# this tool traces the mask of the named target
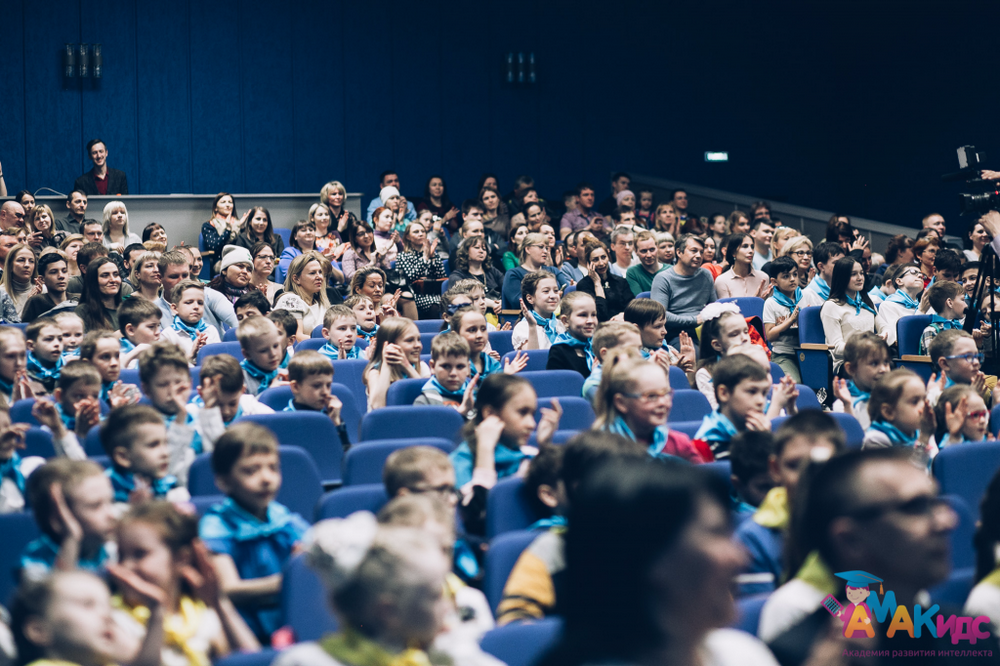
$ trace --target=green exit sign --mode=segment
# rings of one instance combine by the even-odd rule
[[[727,162],[729,158],[728,152],[712,151],[705,151],[705,162]]]

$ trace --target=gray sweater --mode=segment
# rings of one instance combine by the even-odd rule
[[[699,268],[693,276],[688,277],[677,274],[675,267],[671,266],[654,277],[651,288],[651,298],[665,307],[667,328],[674,331],[678,329],[697,326],[697,317],[707,304],[717,299],[712,275],[706,268]]]

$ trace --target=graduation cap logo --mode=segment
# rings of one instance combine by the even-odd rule
[[[835,576],[845,580],[847,585],[853,588],[868,588],[868,586],[875,583],[879,583],[879,594],[884,595],[882,584],[883,579],[877,577],[864,571],[858,570],[846,571],[834,574]]]

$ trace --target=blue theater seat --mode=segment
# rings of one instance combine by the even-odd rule
[[[1000,440],[986,442],[971,442],[943,448],[933,460],[932,473],[939,483],[941,493],[961,497],[969,508],[974,516],[979,517],[981,500],[991,480],[1000,468]]]
[[[430,380],[426,378],[412,378],[399,380],[391,384],[386,395],[386,406],[395,406],[412,405],[416,398],[420,396],[424,385]]]
[[[352,444],[358,441],[361,413],[355,401],[354,393],[347,387],[341,384],[335,383],[331,385],[331,393],[338,397],[342,403],[341,418],[347,429],[348,436]],[[290,386],[284,385],[265,390],[257,396],[259,402],[270,407],[276,412],[282,412],[292,398]]]
[[[409,406],[386,407],[369,412],[362,418],[360,442],[379,439],[406,439],[414,437],[440,437],[454,442],[465,422],[461,415],[454,408],[445,406]]]
[[[343,466],[343,482],[345,486],[383,483],[383,468],[388,457],[395,451],[414,446],[429,446],[437,448],[447,454],[454,450],[454,443],[448,440],[440,438],[416,438],[405,440],[379,440],[367,441],[352,447],[344,457]]]
[[[545,654],[556,645],[562,633],[563,621],[558,617],[549,617],[538,621],[514,623],[492,629],[485,634],[481,641],[481,649],[509,666],[535,666],[540,663]]]
[[[671,428],[673,422],[694,421],[699,421],[712,412],[712,407],[708,400],[700,391],[692,389],[683,389],[673,391],[673,403],[668,419],[671,423]]]
[[[330,633],[335,632],[339,625],[335,616],[330,610],[326,585],[308,565],[304,554],[292,556],[284,568],[279,602],[285,624],[291,627],[297,641],[315,641]]]
[[[524,350],[528,357],[527,366],[521,371],[541,371],[546,370],[546,366],[548,358],[549,350]],[[501,364],[512,360],[516,356],[516,352],[512,351],[502,355]]]
[[[436,334],[440,332],[444,322],[443,319],[431,319],[427,320],[418,320],[414,322],[421,334],[426,333],[432,333]]]
[[[526,529],[542,517],[534,510],[523,478],[515,476],[502,479],[489,491],[486,520],[486,534],[489,539],[503,533]]]
[[[555,397],[559,403],[563,413],[558,426],[559,430],[569,430],[576,431],[590,429],[596,417],[593,409],[590,403],[582,397],[569,396]],[[541,420],[541,409],[545,407],[551,407],[552,398],[539,398],[538,403],[538,409],[535,415],[536,421]]]
[[[489,549],[486,556],[483,589],[491,608],[495,616],[497,607],[502,597],[503,590],[510,573],[520,555],[540,533],[535,531],[521,530],[501,534],[490,540]]]
[[[343,455],[343,448],[332,420],[323,412],[300,411],[302,412],[278,412],[270,414],[247,415],[238,420],[252,422],[265,427],[273,432],[281,445],[300,447],[307,452],[315,463],[324,484],[332,484],[339,483],[341,479],[341,462]]]
[[[376,514],[388,501],[383,483],[368,484],[342,487],[327,493],[323,495],[316,510],[316,521],[332,518],[344,518],[358,511],[368,511]]]
[[[719,299],[719,303],[735,303],[739,308],[744,317],[748,318],[755,317],[763,318],[763,312],[764,300],[757,297],[735,297],[733,298],[727,298]]]
[[[512,331],[494,331],[488,333],[489,342],[492,349],[501,355],[501,357],[513,350],[512,339]]]
[[[531,371],[524,370],[517,375],[527,380],[534,386],[537,397],[561,397],[565,396],[582,397],[582,388],[585,380],[580,373],[572,370],[553,370]]]
[[[0,542],[0,602],[10,607],[9,600],[16,588],[17,575],[21,555],[28,543],[42,535],[30,511],[16,513],[0,514],[0,534],[4,535]]]
[[[201,366],[205,358],[213,355],[222,354],[226,354],[234,357],[239,361],[245,360],[239,342],[221,342],[219,343],[209,344],[204,347],[198,352],[196,360],[196,365]]]

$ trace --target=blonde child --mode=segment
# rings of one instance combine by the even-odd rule
[[[357,332],[359,337],[364,339],[367,344],[372,344],[379,328],[377,321],[376,309],[373,300],[366,295],[356,294],[345,300],[344,304],[353,310],[358,321]]]
[[[286,351],[278,327],[267,317],[249,317],[240,322],[237,333],[244,359],[240,364],[243,370],[246,389],[248,393],[255,396],[270,387],[279,385],[280,364]]]
[[[153,498],[179,502],[187,501],[190,497],[186,488],[179,486],[176,477],[169,474],[170,451],[168,446],[167,431],[162,418],[153,408],[145,405],[130,405],[112,411],[100,430],[101,444],[111,463],[106,473],[112,484],[115,504],[127,504],[132,500],[141,501]]]
[[[363,358],[361,351],[355,344],[358,322],[353,310],[345,305],[334,305],[325,312],[322,333],[327,342],[318,352],[332,361],[338,360]]]
[[[27,352],[26,367],[28,376],[33,382],[33,390],[36,395],[50,394],[54,389],[64,362],[62,356],[62,332],[56,321],[51,318],[44,317],[36,320],[25,329],[25,336],[27,343]]]
[[[8,406],[19,400],[34,396],[28,379],[26,369],[27,346],[23,333],[17,328],[5,326],[0,326],[0,395]]]
[[[883,375],[874,385],[868,407],[871,424],[865,433],[863,448],[907,447],[912,449],[914,459],[923,465],[938,452],[934,437],[936,422],[934,411],[926,397],[926,387],[918,375],[908,369],[897,369]]]
[[[100,400],[113,409],[137,402],[142,398],[137,386],[120,382],[120,369],[121,345],[118,333],[106,330],[99,330],[88,333],[80,347],[80,359],[91,362],[101,376]]]
[[[414,405],[446,405],[454,407],[465,417],[474,407],[475,388],[478,376],[470,382],[469,377],[471,361],[469,345],[463,337],[452,330],[438,335],[432,340],[430,367],[432,374],[430,379],[424,386],[420,395],[414,401]]]
[[[451,330],[461,335],[468,344],[470,353],[470,370],[473,377],[478,379],[480,386],[484,378],[492,374],[502,372],[508,374],[512,374],[522,370],[526,365],[528,357],[519,351],[512,361],[507,361],[501,364],[499,354],[494,351],[487,351],[488,342],[487,325],[485,318],[474,306],[464,306],[455,312],[450,319]]]
[[[585,378],[590,375],[596,357],[593,351],[592,339],[598,323],[596,302],[590,294],[575,291],[563,297],[560,303],[560,320],[567,331],[561,334],[554,340],[549,352],[546,369],[563,369],[576,370]]]
[[[729,457],[729,444],[733,436],[743,430],[769,431],[771,427],[770,420],[765,413],[768,393],[772,390],[771,377],[758,361],[744,354],[731,354],[718,362],[713,369],[713,385],[718,406],[713,412],[705,417],[695,437],[695,444],[703,455],[707,448],[718,461]]]
[[[214,554],[213,562],[218,571],[221,588],[233,601],[257,638],[268,645],[270,636],[280,625],[281,615],[276,598],[281,589],[282,569],[308,528],[308,522],[275,500],[282,482],[277,441],[269,430],[253,423],[243,422],[231,426],[218,441],[212,453],[212,467],[217,484],[227,496],[225,501],[210,508],[200,522],[199,535]]]
[[[344,453],[351,447],[346,425],[341,418],[343,403],[330,389],[335,372],[330,361],[319,353],[311,350],[305,350],[295,356],[289,364],[289,386],[293,396],[283,412],[310,411],[324,412],[328,415],[336,427]]]
[[[64,356],[74,356],[80,345],[84,336],[84,323],[82,319],[73,312],[64,312],[57,313],[54,317],[63,334],[62,339]]]
[[[369,362],[364,371],[364,381],[368,394],[369,410],[385,406],[386,393],[393,382],[406,378],[428,378],[431,374],[429,366],[420,359],[422,345],[419,330],[411,320],[400,317],[388,317],[381,325],[374,344],[369,353]]]
[[[162,596],[165,629],[159,663],[163,666],[205,666],[233,651],[257,651],[261,646],[225,592],[218,586],[218,577],[205,545],[198,540],[198,517],[179,511],[173,504],[163,501],[152,501],[135,506],[122,519],[117,529],[119,563],[114,571],[125,571],[158,590]],[[112,599],[116,624],[137,642],[148,635],[150,616],[147,599],[133,588],[124,586],[121,594]]]
[[[180,282],[172,290],[169,296],[171,309],[174,315],[171,326],[163,330],[162,335],[163,339],[172,342],[180,347],[190,359],[191,366],[196,363],[198,353],[205,345],[222,342],[217,329],[206,322],[203,316],[205,312],[205,285],[199,281],[187,279]]]
[[[594,366],[589,376],[584,382],[582,393],[583,397],[593,404],[599,386],[602,380],[604,363],[616,352],[623,348],[634,351],[637,358],[641,357],[639,350],[642,345],[640,332],[635,324],[619,322],[605,322],[598,327],[593,338],[592,345],[596,356]]]
[[[946,447],[966,442],[979,442],[988,439],[989,411],[981,396],[970,385],[955,385],[943,391],[935,408],[935,416],[937,424],[944,427],[944,432],[939,445],[942,449]]]
[[[750,343],[749,328],[739,308],[733,303],[716,303],[708,304],[703,311],[703,323],[701,333],[698,369],[695,375],[696,388],[707,398],[714,410],[718,405],[712,380],[713,368],[718,361],[728,355],[730,347]]]
[[[160,339],[162,311],[157,305],[143,298],[128,298],[123,301],[118,310],[118,319],[121,335],[120,342],[120,368],[137,368],[139,354],[153,343]]]
[[[657,258],[660,263],[664,265],[673,265],[675,262],[675,238],[670,232],[656,232],[657,248]]]
[[[556,315],[560,302],[560,291],[556,278],[548,271],[534,271],[524,276],[521,283],[521,305],[522,319],[514,326],[512,334],[513,349],[549,349],[560,334],[565,333],[565,327]]]
[[[871,422],[867,410],[871,392],[877,380],[890,371],[890,351],[885,341],[876,333],[864,332],[854,336],[846,343],[844,351],[844,371],[851,379],[833,378],[834,395],[841,403],[843,411],[854,414],[863,428],[868,428]]]
[[[213,355],[205,360],[200,369],[198,396],[187,405],[188,412],[196,413],[196,429],[200,437],[202,450],[211,451],[215,443],[232,423],[243,416],[274,413],[270,407],[258,401],[256,397],[245,392],[243,369],[233,356],[226,355]]]

